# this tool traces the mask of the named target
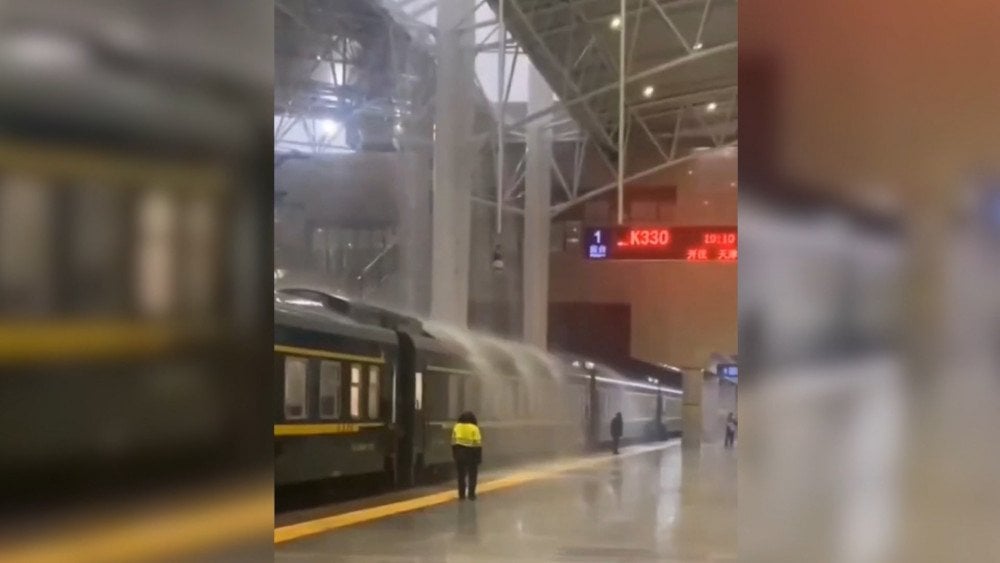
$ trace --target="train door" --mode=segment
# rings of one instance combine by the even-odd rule
[[[415,344],[411,336],[404,332],[398,332],[399,344],[399,359],[396,377],[396,404],[398,436],[397,473],[397,486],[408,486],[414,484],[416,474],[419,470],[418,460],[422,458],[424,447],[423,396],[423,367],[417,353]]]

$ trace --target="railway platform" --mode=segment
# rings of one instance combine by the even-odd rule
[[[600,454],[496,471],[485,468],[481,475],[478,501],[459,500],[449,484],[435,488],[387,496],[277,520],[275,532],[275,561],[286,563],[325,562],[550,562],[566,561],[599,562],[717,562],[736,561],[736,453],[713,444],[689,451],[675,441],[625,448],[620,455]]]

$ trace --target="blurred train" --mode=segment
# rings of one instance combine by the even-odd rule
[[[623,412],[625,443],[661,439],[680,433],[680,390],[665,385],[628,379],[582,358],[552,357],[522,345],[499,344],[483,338],[474,353],[446,336],[436,339],[411,318],[409,323],[380,316],[378,310],[317,293],[291,290],[277,293],[275,304],[274,376],[275,380],[275,486],[298,484],[352,476],[373,476],[397,488],[424,482],[451,471],[450,428],[460,412],[470,410],[477,414],[483,434],[485,463],[493,465],[581,452],[610,442],[610,419],[617,412]]]
[[[905,274],[905,248],[902,225],[897,217],[880,214],[828,198],[800,196],[793,204],[748,184],[748,191],[740,197],[741,256],[746,260],[740,271],[739,317],[741,348],[747,350],[740,361],[749,361],[751,366],[790,367],[888,353],[897,345],[901,298],[899,289]],[[755,367],[748,367],[743,373],[757,373]]]
[[[215,476],[224,481],[255,469],[259,474],[270,457],[265,410],[271,391],[267,377],[251,377],[270,341],[269,267],[270,244],[270,122],[255,120],[254,103],[269,102],[271,89],[247,91],[241,77],[213,74],[193,61],[189,67],[162,50],[161,19],[140,17],[156,10],[108,11],[89,6],[52,22],[45,10],[29,15],[39,2],[6,2],[2,10],[7,22],[21,22],[3,33],[0,121],[0,425],[1,496],[11,505],[87,503],[106,494],[137,495],[137,491],[170,490]],[[130,28],[134,41],[116,42],[114,29]]]

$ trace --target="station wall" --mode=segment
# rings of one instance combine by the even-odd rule
[[[628,304],[630,311],[630,352],[633,357],[650,362],[665,363],[680,367],[703,367],[712,352],[733,353],[737,352],[737,269],[735,264],[668,262],[589,262],[569,251],[552,254],[550,276],[550,300],[552,304],[586,302],[608,304]]]

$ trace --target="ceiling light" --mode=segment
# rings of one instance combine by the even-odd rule
[[[648,85],[643,89],[642,93],[645,98],[651,98],[655,90],[653,86],[652,85]]]
[[[706,107],[707,112],[712,112],[716,111],[717,107],[717,103],[715,102],[710,102]]]
[[[321,125],[323,132],[329,135],[333,135],[337,130],[337,123],[332,120],[322,120]]]
[[[736,187],[737,183],[734,181],[735,182],[730,182],[730,187]]]
[[[621,25],[621,19],[619,16],[615,16],[610,20],[609,25],[609,27],[614,30],[620,29]]]
[[[696,42],[692,47],[693,50],[697,51],[702,49],[703,48],[703,44],[700,42]]]
[[[687,171],[688,176],[689,175],[693,175],[693,170],[689,169]]]

